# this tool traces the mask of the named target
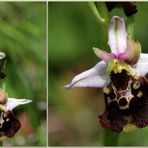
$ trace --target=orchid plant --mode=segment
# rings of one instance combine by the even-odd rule
[[[3,86],[0,89],[0,140],[2,141],[6,138],[8,138],[13,137],[20,128],[21,127],[21,123],[19,121],[15,116],[12,111],[14,108],[20,105],[26,104],[32,102],[31,100],[27,99],[22,99],[8,98],[8,95]],[[0,78],[2,79],[6,76],[4,72],[5,55],[5,53],[1,52],[0,53]]]
[[[147,91],[148,87],[148,81],[147,77],[148,69],[148,54],[144,53],[141,53],[141,46],[139,42],[133,41],[126,31],[125,23],[123,18],[118,16],[114,16],[111,20],[109,25],[108,38],[108,44],[110,48],[111,52],[109,53],[99,49],[93,48],[95,54],[102,60],[95,65],[95,66],[90,69],[79,74],[72,79],[71,83],[65,86],[66,89],[69,89],[77,87],[92,87],[103,88],[104,95],[105,99],[105,113],[99,116],[101,126],[108,129],[114,132],[119,133],[122,131],[127,132],[132,131],[135,127],[142,128],[148,125],[148,95]]]

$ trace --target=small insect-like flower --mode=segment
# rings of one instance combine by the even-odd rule
[[[148,54],[141,53],[141,48],[140,44],[133,41],[130,36],[127,35],[125,27],[124,19],[120,17],[114,16],[111,20],[109,27],[108,40],[108,44],[111,50],[111,53],[108,53],[99,49],[93,48],[95,54],[103,60],[98,63],[92,68],[74,77],[71,83],[64,88],[87,87],[94,87],[103,88],[105,99],[105,107],[106,107],[104,115],[99,116],[101,125],[105,128],[107,128],[115,132],[119,132],[123,131],[127,132],[133,129],[133,127],[137,127],[142,128],[148,125],[148,95],[147,91],[148,87],[148,79],[145,77],[148,72]]]
[[[26,104],[32,102],[31,100],[27,99],[22,99],[8,98],[8,96],[6,92],[4,90],[0,89],[0,140],[4,140],[5,138],[9,138],[13,136],[14,136],[15,133],[20,129],[21,125],[21,123],[19,121],[14,115],[12,111],[14,108],[20,105]]]

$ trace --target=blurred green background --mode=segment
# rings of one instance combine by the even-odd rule
[[[32,100],[33,102],[29,104],[20,106],[13,111],[20,121],[22,125],[21,130],[12,138],[5,140],[3,144],[5,146],[45,146],[46,144],[46,96],[46,3],[44,2],[0,2],[0,51],[5,52],[7,56],[7,60],[6,69],[7,77],[3,80],[5,80],[7,84],[6,89],[8,93],[9,97],[20,98],[27,98]]]
[[[64,3],[56,2],[49,2],[49,39],[48,37],[49,44],[49,104],[49,145],[56,146],[101,146],[103,139],[103,130],[99,123],[97,116],[104,112],[104,101],[102,92],[98,89],[94,88],[79,88],[71,90],[63,90],[62,87],[66,84],[70,82],[75,75],[80,73],[83,71],[88,69],[96,64],[99,60],[92,51],[92,47],[100,47],[100,26],[95,20],[91,14],[86,6],[86,3],[78,2],[62,2]],[[144,2],[140,3],[138,2],[136,3],[138,10],[135,16],[135,42],[137,40],[141,43],[143,52],[148,52],[147,34],[148,30],[148,21],[147,17],[148,3]],[[120,133],[119,144],[121,146],[148,146],[147,134],[148,136],[148,127],[141,129],[137,129],[133,132],[128,134],[124,133]],[[116,8],[110,14],[110,18],[115,15],[124,16],[123,10]]]

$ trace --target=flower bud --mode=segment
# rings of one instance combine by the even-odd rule
[[[8,95],[4,90],[0,89],[0,104],[5,104],[8,98]]]
[[[133,15],[138,11],[137,8],[136,4],[132,2],[106,2],[106,4],[108,11],[112,11],[112,9],[117,8],[123,8],[124,12],[126,16],[132,16]]]

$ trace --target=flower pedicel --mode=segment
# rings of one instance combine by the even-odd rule
[[[104,114],[100,115],[99,117],[102,127],[107,128],[115,132],[119,133],[122,131],[128,132],[133,130],[135,127],[142,128],[148,125],[148,95],[147,91],[148,87],[148,79],[145,77],[148,72],[148,54],[141,53],[141,48],[140,44],[133,41],[130,36],[128,36],[126,32],[124,20],[122,17],[114,16],[111,20],[109,27],[108,40],[108,44],[111,50],[111,54],[96,48],[92,48],[97,56],[103,60],[98,63],[92,68],[74,77],[71,83],[65,86],[68,90],[69,88],[82,87],[94,87],[103,88],[105,99],[105,110]]]

